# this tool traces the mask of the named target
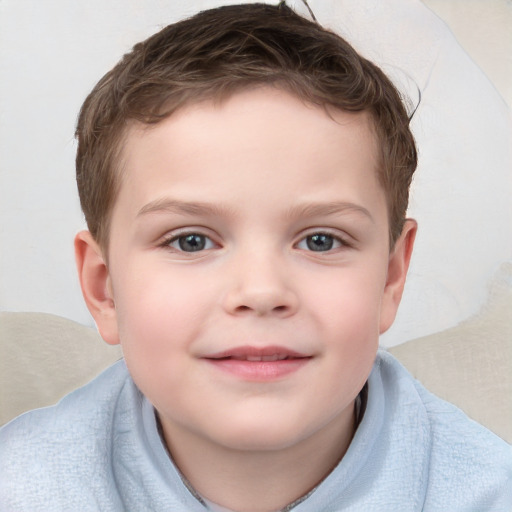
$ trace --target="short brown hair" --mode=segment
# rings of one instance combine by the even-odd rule
[[[89,95],[81,108],[76,131],[78,146],[76,161],[77,181],[81,204],[91,233],[103,248],[107,249],[110,216],[121,182],[119,169],[123,140],[131,121],[154,125],[185,105],[206,99],[221,99],[247,87],[258,85],[269,85],[289,91],[307,102],[353,112],[368,111],[372,119],[380,145],[379,180],[386,194],[390,229],[390,246],[394,245],[402,230],[408,203],[409,187],[417,162],[416,148],[409,126],[409,118],[398,92],[391,82],[377,66],[360,56],[343,38],[300,16],[282,2],[276,6],[257,4],[227,6],[209,10],[169,26],[134,47],[115,67],[102,78]]]

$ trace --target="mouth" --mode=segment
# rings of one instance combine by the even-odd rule
[[[232,349],[210,355],[204,358],[208,362],[218,369],[245,380],[254,381],[263,381],[276,380],[289,375],[297,371],[309,362],[312,358],[312,356],[278,346],[258,347],[245,346]]]

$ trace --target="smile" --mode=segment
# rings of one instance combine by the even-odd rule
[[[296,372],[310,361],[313,357],[281,347],[264,347],[260,348],[247,346],[249,347],[239,347],[218,353],[210,355],[204,358],[210,364],[222,371],[244,380],[255,381],[259,382],[277,380]]]

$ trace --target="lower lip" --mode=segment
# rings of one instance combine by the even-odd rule
[[[246,380],[256,381],[260,382],[276,380],[289,375],[297,371],[309,362],[311,358],[292,358],[283,360],[271,361],[252,361],[232,359],[207,359],[208,362],[220,370]]]

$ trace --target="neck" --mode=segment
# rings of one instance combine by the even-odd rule
[[[280,449],[256,450],[244,450],[221,446],[209,440],[173,425],[162,423],[164,439],[175,463],[195,491],[212,502],[229,509],[244,512],[275,512],[303,496],[316,487],[335,467],[347,450],[355,429],[355,416],[353,407],[348,410],[346,415],[337,418],[321,430],[291,446]]]

